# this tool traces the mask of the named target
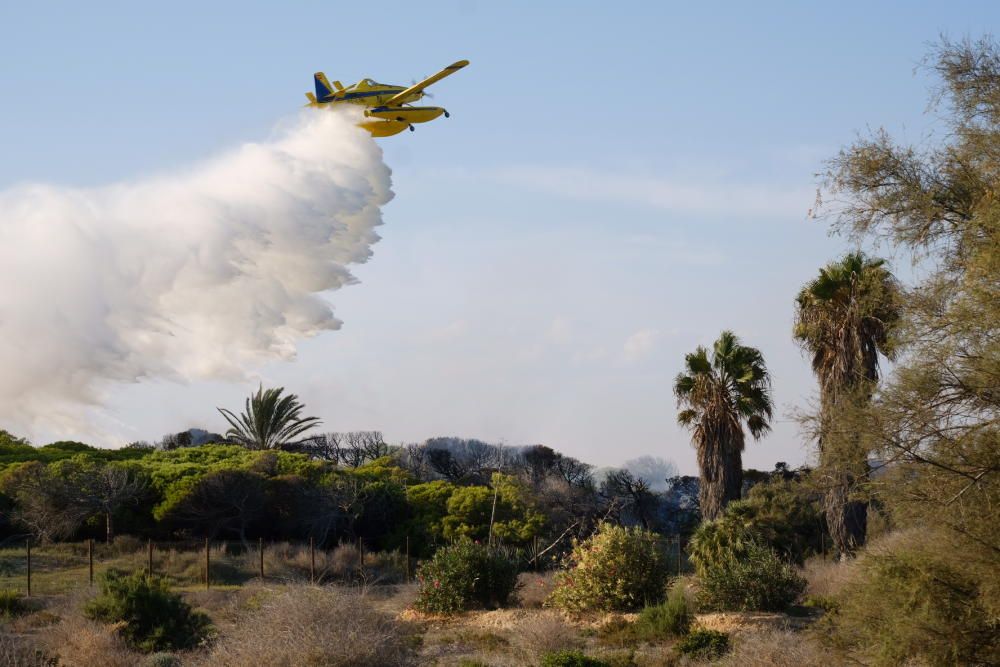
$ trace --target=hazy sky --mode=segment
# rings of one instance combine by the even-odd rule
[[[495,3],[464,1],[433,3],[335,3],[175,2],[154,8],[144,3],[0,3],[0,147],[0,189],[29,181],[78,186],[102,185],[174,170],[250,141],[263,140],[304,102],[316,69],[347,84],[364,77],[404,85],[462,57],[472,66],[434,87],[435,100],[453,115],[381,142],[397,196],[386,206],[373,259],[353,271],[360,282],[330,295],[342,328],[301,344],[297,360],[256,369],[263,381],[296,391],[329,430],[380,429],[395,443],[453,434],[517,444],[541,443],[602,466],[647,454],[671,459],[686,473],[695,469],[688,436],[676,426],[671,384],[687,352],[729,328],[762,351],[773,374],[778,414],[773,434],[747,448],[745,465],[768,469],[778,460],[801,464],[809,454],[788,414],[814,392],[807,361],[790,339],[793,296],[821,265],[849,247],[808,216],[823,161],[860,133],[882,125],[903,139],[926,144],[946,131],[925,110],[930,78],[914,68],[939,34],[979,36],[997,24],[997,2],[785,3]],[[108,404],[90,412],[99,445],[115,445],[193,426],[223,430],[214,406],[237,407],[255,383],[141,383],[109,388]],[[39,443],[63,434],[41,430],[30,435]]]

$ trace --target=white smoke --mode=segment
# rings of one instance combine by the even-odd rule
[[[341,326],[321,294],[353,281],[347,265],[367,261],[381,220],[380,207],[392,199],[390,173],[375,142],[346,115],[308,112],[272,141],[244,145],[238,150],[172,175],[93,189],[27,185],[0,192],[0,427],[30,429],[44,419],[47,428],[78,425],[82,406],[99,404],[110,383],[162,378],[178,381],[245,378],[249,370],[269,360],[293,358],[298,340]]]

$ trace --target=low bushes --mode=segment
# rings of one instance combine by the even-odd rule
[[[876,665],[896,665],[911,660],[924,664],[1000,664],[1000,636],[995,609],[990,609],[991,596],[995,596],[996,582],[992,577],[977,579],[961,555],[953,551],[943,535],[925,531],[917,531],[880,545],[873,545],[859,560],[843,590],[835,596],[833,608],[822,621],[827,637],[834,646],[848,652],[856,661]]]
[[[541,667],[608,667],[608,663],[588,656],[578,650],[564,650],[545,654],[542,658],[540,663]]]
[[[635,625],[635,631],[638,637],[649,640],[663,639],[669,637],[679,637],[688,633],[693,620],[693,615],[688,606],[682,586],[675,584],[671,589],[667,598],[662,604],[646,607],[641,611]]]
[[[681,585],[674,584],[665,602],[643,608],[634,622],[630,622],[624,618],[614,618],[601,626],[597,633],[602,644],[620,647],[634,646],[638,642],[660,642],[687,635],[695,618],[689,607]]]
[[[555,588],[547,603],[571,611],[601,610],[606,611],[626,611],[657,603],[663,599],[668,575],[667,561],[655,534],[638,528],[625,528],[609,524],[602,524],[597,533],[586,540],[576,544],[567,561],[568,569],[557,574]]]
[[[107,623],[120,624],[120,634],[131,647],[146,651],[157,651],[193,648],[206,638],[210,628],[209,617],[195,611],[177,594],[170,591],[165,579],[140,572],[126,574],[117,570],[110,570],[100,577],[101,595],[88,602],[83,609],[87,618]]]
[[[794,569],[780,558],[769,547],[751,540],[743,546],[739,555],[722,555],[717,561],[704,564],[700,578],[699,601],[705,608],[729,611],[782,611],[797,599],[805,588],[806,582]]]
[[[680,654],[701,660],[710,660],[724,655],[729,649],[729,637],[726,633],[713,630],[701,629],[695,629],[688,634],[676,645],[676,649]]]
[[[424,611],[438,613],[451,613],[474,608],[494,608],[507,605],[515,595],[518,584],[517,563],[504,553],[468,539],[462,539],[452,545],[439,549],[432,559],[421,564],[417,572],[419,586],[416,607]]]

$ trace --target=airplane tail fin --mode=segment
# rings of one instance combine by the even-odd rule
[[[310,105],[315,105],[317,102],[316,96],[311,92],[306,92],[305,94],[307,98],[309,101]]]
[[[323,72],[317,72],[314,75],[316,93],[315,94],[318,100],[322,101],[333,95],[335,91],[344,90],[339,81],[335,81],[332,86]]]

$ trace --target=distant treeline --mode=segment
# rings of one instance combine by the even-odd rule
[[[588,535],[600,520],[640,526],[668,535],[687,535],[699,522],[697,477],[675,476],[665,480],[647,480],[625,469],[605,471],[596,477],[593,467],[541,445],[514,447],[494,445],[476,439],[434,438],[420,444],[388,445],[377,431],[326,434],[292,443],[279,450],[255,450],[223,442],[203,442],[223,436],[194,430],[165,437],[155,445],[138,443],[119,449],[98,449],[79,442],[57,442],[40,448],[0,430],[0,535],[7,538],[29,534],[38,540],[66,540],[93,537],[110,540],[119,532],[160,539],[203,537],[218,539],[314,540],[325,545],[361,539],[372,549],[401,549],[407,539],[415,555],[428,555],[438,545],[462,536],[540,550],[556,544],[547,554],[558,555],[568,548],[572,539]],[[796,474],[780,465],[774,473],[748,473],[748,485],[767,479],[793,479]]]

